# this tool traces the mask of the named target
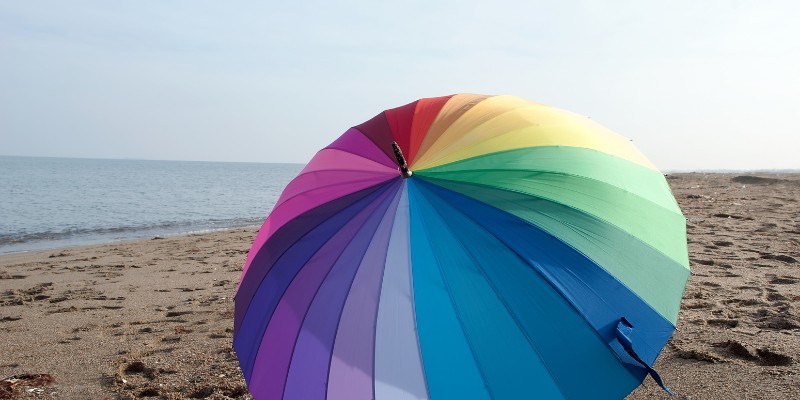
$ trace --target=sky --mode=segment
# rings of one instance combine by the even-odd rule
[[[796,121],[800,105],[800,3],[793,1],[635,1],[334,1],[26,1],[0,0],[0,155],[303,163],[349,128],[383,111],[421,98],[461,93],[510,94],[582,114],[627,137],[661,170],[800,169],[800,130]]]

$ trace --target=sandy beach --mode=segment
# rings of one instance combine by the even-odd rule
[[[204,398],[211,399],[250,398],[232,350],[233,298],[244,260],[257,228],[243,228],[221,232],[0,256],[0,399],[61,398],[65,399]],[[685,293],[676,332],[655,365],[677,399],[800,399],[800,174],[722,174],[688,173],[667,176],[686,218],[692,274]],[[663,391],[648,377],[629,399],[667,398]]]

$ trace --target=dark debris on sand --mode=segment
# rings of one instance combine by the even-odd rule
[[[12,376],[0,381],[0,400],[9,400],[18,398],[23,390],[36,394],[44,394],[45,392],[43,388],[53,383],[55,380],[50,374],[21,374]]]

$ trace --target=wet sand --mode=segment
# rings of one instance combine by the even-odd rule
[[[0,381],[0,398],[126,399],[141,398],[205,398],[210,399],[249,398],[231,346],[234,292],[246,254],[257,228],[249,228],[206,234],[0,256]],[[678,399],[781,399],[800,397],[800,174],[673,174],[667,178],[686,217],[692,272],[682,305],[677,330],[655,366]],[[630,399],[667,398],[649,377]]]

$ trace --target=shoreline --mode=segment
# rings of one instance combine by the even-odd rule
[[[133,235],[127,238],[108,239],[104,238],[100,235],[94,238],[80,239],[75,239],[71,237],[67,237],[62,239],[44,240],[34,240],[13,244],[0,244],[0,257],[13,254],[42,252],[62,250],[86,247],[94,247],[112,244],[171,238],[184,236],[201,235],[211,233],[221,232],[238,229],[259,229],[263,221],[262,219],[260,224],[246,224],[215,228],[203,228],[195,230],[183,231],[172,231],[161,229],[141,229],[140,232],[148,232],[147,234]],[[28,244],[34,245],[29,249],[4,251],[2,247],[23,247]],[[45,244],[48,243],[71,242],[73,241],[79,241],[80,243],[60,245],[62,244]]]
[[[232,347],[233,299],[244,262],[258,228],[248,227],[214,232],[0,255],[0,355],[0,380],[23,374],[48,374],[55,381],[16,385],[15,396],[21,399],[49,397],[72,399],[198,398],[249,399]],[[687,219],[687,235],[692,272],[686,289],[675,333],[654,366],[677,399],[708,399],[741,398],[766,399],[800,398],[800,175],[753,175],[692,173],[668,175],[667,179]],[[649,377],[627,399],[666,398],[662,390]]]

